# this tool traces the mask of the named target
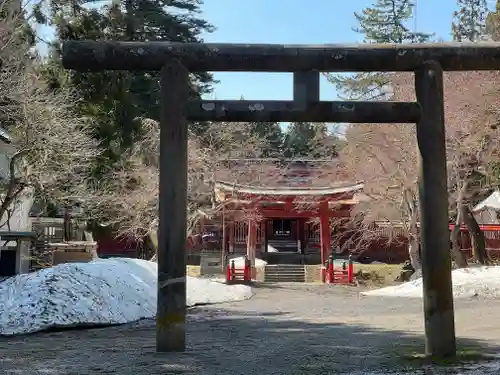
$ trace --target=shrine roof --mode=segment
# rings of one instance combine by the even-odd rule
[[[250,195],[273,196],[326,196],[357,192],[363,189],[364,185],[362,182],[344,182],[324,187],[303,187],[288,187],[284,186],[270,187],[265,187],[246,185],[223,181],[216,181],[215,188],[217,191],[235,194]]]
[[[264,189],[273,186],[286,189],[292,189],[307,190],[313,188],[318,191],[330,189],[332,182],[339,181],[343,181],[345,185],[352,184],[354,178],[338,159],[334,158],[327,160],[322,160],[270,159],[233,159],[222,162],[217,166],[215,180],[230,183],[231,185],[252,187],[252,189],[260,188]]]

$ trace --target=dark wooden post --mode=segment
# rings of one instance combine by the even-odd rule
[[[320,79],[319,72],[313,71],[308,71],[304,72],[293,72],[293,100],[299,103],[307,105],[309,103],[319,102],[320,98]]]
[[[454,356],[456,352],[456,346],[451,271],[451,262],[449,246],[447,172],[446,161],[444,111],[443,86],[443,74],[442,68],[437,62],[431,61],[423,64],[415,73],[416,96],[422,110],[421,119],[417,124],[417,137],[420,154],[420,172],[419,183],[421,238],[421,253],[423,284],[424,311],[426,342],[426,355],[442,357]]]
[[[160,122],[160,166],[159,199],[158,264],[158,290],[156,336],[156,351],[161,352],[179,352],[185,350],[186,279],[186,263],[185,259],[187,214],[187,173],[188,131],[185,111],[189,91],[188,72],[178,61],[174,60],[161,69],[161,94],[162,106]]]

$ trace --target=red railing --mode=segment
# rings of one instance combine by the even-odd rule
[[[485,241],[486,249],[492,258],[498,258],[500,255],[500,224],[481,224],[479,226],[485,237]],[[466,226],[464,225],[460,226],[459,238],[459,243],[462,251],[466,252],[468,257],[473,257],[471,240],[470,235]],[[454,230],[455,225],[451,224],[449,226],[450,230]]]
[[[322,268],[321,273],[321,278],[322,282],[332,284],[339,284],[348,285],[353,284],[354,280],[354,267],[353,263],[351,259],[349,259],[348,262],[344,262],[341,268],[335,266],[335,261],[328,260],[326,266]]]
[[[250,283],[252,278],[251,271],[251,263],[247,258],[243,267],[236,268],[235,263],[233,259],[227,266],[226,271],[226,281],[228,284],[233,283]]]
[[[500,232],[500,224],[480,224],[479,226],[482,232]],[[465,225],[461,225],[460,230],[461,231],[468,231],[467,227]],[[454,229],[455,225],[456,224],[449,224],[449,229],[452,230]]]

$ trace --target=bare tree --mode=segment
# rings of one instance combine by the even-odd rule
[[[122,234],[136,235],[141,237],[156,229],[158,224],[159,144],[159,124],[149,119],[143,119],[143,135],[122,159],[121,165],[115,166],[108,173],[109,177],[101,183],[99,197],[92,209],[95,212],[105,212],[107,217],[105,224],[111,224]],[[200,218],[200,208],[206,214],[215,214],[222,208],[216,201],[214,189],[216,177],[215,172],[224,167],[225,160],[233,158],[258,156],[262,141],[252,135],[250,124],[210,124],[203,138],[190,133],[188,147],[188,236]]]
[[[492,169],[498,162],[498,146],[495,134],[496,123],[498,118],[494,104],[498,97],[498,72],[469,72],[467,73],[448,73],[444,75],[445,98],[445,116],[447,136],[447,148],[450,206],[457,211],[457,227],[452,236],[452,254],[457,265],[461,267],[467,266],[467,262],[458,245],[458,232],[460,223],[465,222],[473,236],[474,252],[478,261],[485,262],[484,238],[470,210],[470,206],[476,197],[487,192],[494,184]],[[350,126],[346,134],[347,145],[342,154],[343,159],[357,179],[365,181],[365,192],[366,198],[355,210],[356,217],[363,216],[362,224],[364,228],[362,237],[373,237],[373,222],[379,220],[389,223],[398,223],[409,240],[409,256],[414,268],[419,269],[418,250],[418,197],[417,192],[418,150],[416,144],[414,126],[399,124],[368,125],[362,124]],[[413,74],[393,74],[391,79],[395,100],[415,101]]]
[[[445,113],[446,129],[448,178],[450,211],[456,215],[455,228],[451,234],[452,253],[458,266],[466,266],[467,263],[458,243],[459,229],[463,222],[466,225],[471,236],[473,252],[476,261],[483,264],[487,263],[489,258],[486,251],[484,235],[481,230],[471,211],[473,203],[482,198],[497,186],[498,180],[494,169],[500,160],[498,133],[496,127],[499,119],[497,105],[500,94],[499,90],[500,76],[499,72],[448,72],[444,76]],[[411,74],[393,76],[393,84],[396,100],[415,100],[413,88],[413,78]]]
[[[370,242],[379,237],[381,232],[374,226],[374,222],[397,223],[398,228],[391,232],[388,227],[383,231],[389,240],[402,232],[409,240],[409,256],[414,268],[419,269],[417,221],[418,221],[417,178],[417,154],[415,132],[411,126],[398,124],[362,124],[349,126],[346,134],[347,144],[341,154],[341,158],[356,180],[364,181],[363,198],[356,206],[352,213],[358,226],[352,229],[364,233],[352,239],[358,243],[350,246],[365,246]]]
[[[49,91],[44,80],[38,75],[36,58],[30,53],[30,46],[22,37],[23,24],[17,11],[4,16],[0,21],[0,65],[0,121],[2,126],[7,129],[12,141],[12,146],[4,146],[2,151],[8,158],[8,170],[3,171],[4,191],[1,198],[0,217],[3,221],[0,226],[8,225],[8,217],[23,194],[31,195],[35,193],[42,197],[60,201],[89,200],[93,194],[92,184],[88,177],[94,158],[100,154],[100,149],[89,133],[90,125],[86,120],[78,117],[71,109],[74,104],[75,99],[70,92],[63,91],[55,92]]]

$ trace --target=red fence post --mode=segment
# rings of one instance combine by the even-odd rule
[[[350,254],[349,258],[347,274],[348,282],[349,284],[353,283],[354,273],[354,269],[352,259]]]
[[[226,266],[226,281],[228,284],[231,280],[231,268],[229,262]]]
[[[248,256],[245,256],[244,260],[243,279],[244,281],[248,281],[251,280],[250,270],[250,266],[251,264],[249,259]]]
[[[334,275],[334,262],[333,258],[330,258],[328,268],[328,279],[329,283],[333,283],[335,282]]]

